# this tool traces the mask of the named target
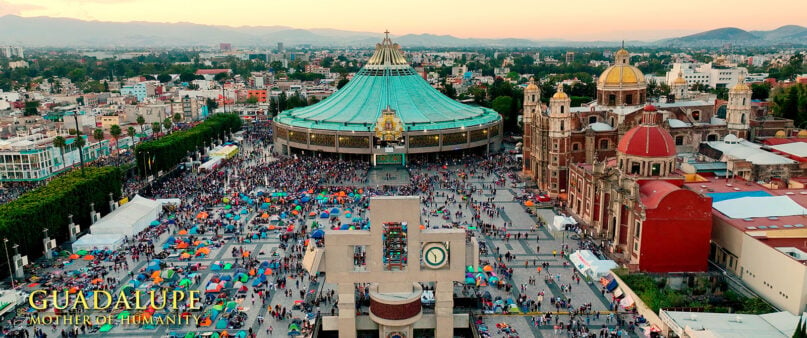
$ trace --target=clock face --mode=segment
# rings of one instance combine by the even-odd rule
[[[447,262],[447,251],[443,245],[439,244],[431,244],[426,247],[424,251],[424,255],[423,259],[427,267],[434,269],[440,268],[444,266]]]

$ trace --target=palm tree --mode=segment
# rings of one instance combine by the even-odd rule
[[[66,165],[64,157],[64,152],[66,145],[66,140],[65,138],[61,136],[57,136],[53,141],[53,146],[55,147],[59,147],[62,160],[62,161],[63,166],[67,166]]]
[[[81,170],[83,176],[84,170],[84,163],[83,152],[83,148],[86,144],[86,143],[80,132],[77,132],[76,138],[74,143],[76,147],[77,147],[79,151]]]
[[[161,128],[161,124],[158,122],[153,122],[152,125],[152,132],[155,134],[160,132]]]
[[[141,134],[145,134],[143,125],[146,123],[145,118],[141,115],[137,115],[136,122],[140,127],[141,130]]]
[[[173,125],[171,118],[165,118],[163,122],[163,128],[168,132],[170,132]]]
[[[119,138],[122,134],[122,130],[120,126],[116,124],[110,127],[110,135],[115,139],[116,153],[116,157],[119,151],[119,144],[118,142]]]
[[[132,149],[134,146],[135,142],[134,138],[136,134],[136,131],[134,127],[131,126],[127,128],[127,135],[131,138],[132,144]]]
[[[99,151],[100,154],[100,149],[101,144],[100,143],[104,138],[104,134],[103,129],[99,128],[96,128],[93,132],[93,137],[97,143]],[[97,158],[101,157],[99,153],[96,159]]]

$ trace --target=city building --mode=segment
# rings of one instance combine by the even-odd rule
[[[453,337],[455,328],[468,328],[469,320],[467,313],[454,313],[454,284],[464,281],[466,266],[478,267],[479,244],[473,236],[467,243],[465,229],[430,229],[420,226],[420,196],[394,196],[370,198],[370,228],[366,230],[324,230],[324,245],[311,241],[306,250],[302,264],[312,275],[325,271],[325,283],[335,283],[340,309],[336,315],[322,315],[322,331],[338,331],[339,337],[358,337],[359,333],[385,337],[414,337],[414,327],[431,331],[429,336]],[[429,312],[424,311],[422,303],[423,288],[433,290],[434,310]],[[369,297],[369,311],[364,312],[363,304],[358,302]]]
[[[393,43],[388,36],[377,47],[365,66],[343,88],[319,103],[309,106],[283,111],[274,120],[274,139],[278,151],[284,154],[305,152],[346,154],[368,160],[374,164],[405,164],[411,159],[434,157],[440,152],[471,152],[486,153],[500,150],[502,135],[502,117],[496,112],[488,108],[468,106],[450,99],[435,89],[418,74],[408,63],[398,45]]]
[[[704,64],[688,63],[674,63],[671,70],[666,73],[666,83],[671,86],[680,73],[686,81],[691,84],[702,84],[712,88],[731,88],[742,81],[748,74],[747,68],[711,63]]]
[[[595,159],[592,164],[574,163],[569,164],[568,183],[568,210],[581,224],[584,232],[607,247],[615,261],[624,263],[632,270],[656,272],[706,271],[711,227],[711,199],[683,188],[684,177],[676,174],[676,150],[673,138],[668,131],[658,125],[660,115],[652,105],[643,109],[643,122],[628,131],[621,137],[617,147],[617,156],[600,161]]]
[[[121,86],[120,91],[121,95],[127,96],[132,96],[136,97],[138,102],[144,101],[150,94],[149,88],[150,84],[143,82],[132,85]],[[151,91],[153,96],[153,85],[151,85]]]
[[[4,140],[0,140],[0,181],[36,181],[48,178],[65,169],[80,164],[80,155],[75,143],[75,137],[66,137],[66,147],[62,149],[53,146],[54,137],[43,134],[34,134],[26,136],[17,137]],[[85,145],[82,150],[85,163],[110,154],[109,142],[105,140],[95,143],[90,143],[90,138],[86,135],[81,135],[85,140]]]
[[[804,316],[800,314],[796,315],[786,312],[778,312],[758,315],[744,314],[697,312],[669,311],[661,309],[659,315],[661,320],[668,330],[675,334],[675,336],[683,338],[710,337],[751,337],[788,338],[793,337],[799,323],[803,320]]]
[[[24,58],[24,48],[20,46],[0,46],[0,55],[1,55],[6,58],[10,58],[15,57]]]
[[[794,178],[783,188],[770,184],[760,184],[738,178],[719,178],[708,175],[698,175],[689,183],[685,183],[688,189],[713,199],[713,228],[711,241],[710,260],[739,277],[745,285],[776,307],[794,314],[801,314],[807,305],[807,217],[807,193],[804,180]]]

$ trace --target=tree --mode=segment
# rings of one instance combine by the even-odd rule
[[[343,78],[339,80],[337,84],[337,89],[341,89],[343,87],[350,81],[345,78]]]
[[[259,100],[258,97],[254,96],[255,95],[250,95],[245,101],[246,104],[254,105],[258,103]]]
[[[511,106],[513,102],[513,98],[509,96],[500,96],[493,100],[491,105],[492,109],[496,111],[501,114],[505,122],[507,123],[512,119],[511,110]]]
[[[86,144],[86,142],[82,136],[80,132],[77,132],[76,138],[74,142],[75,145],[79,150],[80,163],[82,172],[84,171],[84,163],[83,152],[83,148]]]
[[[132,143],[132,147],[133,147],[135,143],[135,139],[134,138],[136,134],[136,131],[134,127],[131,126],[127,128],[127,134],[131,139]]]
[[[762,84],[751,84],[752,96],[752,100],[767,100],[770,94],[771,87],[767,82]]]
[[[172,117],[173,117],[173,121],[176,125],[176,123],[180,123],[182,121],[183,117],[181,113],[174,113]]]
[[[206,101],[206,105],[208,109],[208,111],[212,113],[218,106],[218,102],[216,100],[211,98],[207,98]]]
[[[163,124],[163,128],[169,133],[172,128],[173,124],[170,118],[165,118],[162,124]]]
[[[64,152],[66,145],[66,140],[65,138],[61,136],[57,136],[53,141],[53,146],[59,148],[62,160],[62,165],[66,165],[64,157]]]
[[[455,88],[449,83],[445,83],[441,91],[443,94],[452,99],[456,99],[457,93]]]
[[[119,139],[122,134],[122,130],[120,126],[116,124],[110,127],[110,132],[109,132],[111,136],[115,141],[115,145],[116,149],[115,153],[117,154],[119,151]]]
[[[146,123],[145,118],[141,115],[137,115],[136,122],[140,127],[141,131],[141,134],[145,134],[143,125]]]
[[[157,80],[161,82],[161,83],[165,83],[170,82],[172,78],[171,75],[163,73],[158,75]]]
[[[278,103],[277,101],[278,111],[281,112],[282,112],[286,110],[287,108],[287,97],[285,93],[286,92],[281,92],[281,93],[278,97]]]
[[[161,128],[161,124],[158,122],[152,122],[152,130],[155,134],[160,132]]]
[[[27,101],[26,103],[25,101],[24,112],[24,116],[39,115],[38,109],[40,102],[38,101]]]
[[[105,137],[103,129],[99,128],[96,128],[93,132],[93,138],[98,142],[102,141],[104,138]]]

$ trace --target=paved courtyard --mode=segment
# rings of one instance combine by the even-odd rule
[[[176,270],[179,277],[197,281],[186,289],[198,290],[205,297],[205,289],[213,279],[244,279],[245,289],[228,282],[231,291],[222,303],[222,313],[246,314],[243,326],[239,328],[222,327],[214,317],[210,326],[197,326],[195,320],[189,325],[128,325],[125,318],[114,319],[114,324],[103,337],[175,337],[214,336],[226,329],[230,335],[245,336],[252,332],[259,337],[286,337],[291,322],[319,313],[330,314],[339,311],[327,297],[335,285],[325,284],[322,277],[311,278],[295,269],[305,236],[299,228],[313,229],[315,222],[325,226],[341,222],[346,224],[366,217],[361,208],[356,208],[348,218],[346,208],[340,214],[324,219],[317,216],[333,205],[307,206],[301,214],[290,215],[279,222],[252,224],[254,220],[266,217],[267,211],[253,205],[233,205],[220,201],[206,206],[199,205],[187,214],[195,215],[204,209],[210,216],[209,221],[232,225],[233,231],[209,231],[202,233],[188,233],[194,222],[170,212],[163,214],[159,226],[151,230],[155,256],[167,251],[159,270]],[[424,195],[422,222],[430,227],[451,226],[469,227],[478,222],[495,226],[498,232],[484,232],[478,228],[472,232],[488,250],[481,256],[482,266],[502,264],[513,271],[500,288],[492,285],[466,288],[458,285],[455,289],[458,295],[472,291],[480,295],[489,293],[492,299],[517,299],[523,295],[531,303],[542,299],[541,306],[525,313],[502,314],[497,311],[476,311],[473,315],[481,315],[480,326],[493,336],[550,337],[565,335],[559,323],[575,331],[586,326],[590,331],[613,330],[616,324],[609,310],[609,296],[602,294],[599,284],[573,280],[574,270],[560,252],[578,249],[578,243],[562,232],[551,233],[546,227],[536,227],[539,218],[550,222],[554,215],[551,209],[537,209],[532,216],[517,198],[523,194],[512,173],[500,170],[482,170],[459,181],[465,190],[476,190],[465,200],[450,183],[461,173],[473,172],[473,166],[450,164],[429,169],[417,168],[412,173],[449,177],[445,184],[437,185],[430,196]],[[107,273],[103,278],[110,279],[109,288],[115,290],[134,283],[141,290],[168,285],[148,279],[133,283],[140,273],[151,274],[151,261],[142,255],[137,261],[128,253],[123,255],[128,269],[112,269],[112,262],[62,258],[57,260],[65,274],[79,275],[99,266],[106,267]],[[247,144],[243,152],[255,155],[238,163],[239,167],[228,169],[221,192],[241,192],[255,199],[255,191],[271,189],[263,186],[268,180],[264,178],[253,184],[253,191],[244,191],[248,183],[230,183],[265,162],[259,160],[270,158],[265,149]],[[366,179],[344,176],[344,182],[332,181],[331,186],[358,184],[365,187],[405,185],[411,181],[410,172],[400,168],[383,168],[369,171]],[[166,243],[170,238],[205,244],[209,254],[181,258],[183,250]],[[39,326],[47,336],[57,336],[80,326],[59,325],[55,326]],[[191,313],[194,319],[209,314],[217,301]],[[267,283],[255,284],[266,266],[276,267],[267,276]],[[276,319],[271,314],[271,308],[286,309],[286,318]],[[569,311],[588,305],[589,314],[579,314],[572,319]],[[23,289],[30,292],[42,286],[27,282]],[[243,257],[248,257],[256,265],[246,268]],[[551,298],[564,302],[564,308],[552,305]],[[80,336],[102,334],[85,329]],[[286,271],[281,271],[283,262],[291,263]],[[36,272],[43,275],[56,271],[50,269]],[[312,304],[308,311],[297,304]],[[473,206],[480,216],[473,220]],[[279,287],[279,281],[285,281],[285,289]],[[547,314],[552,313],[545,321],[538,321]],[[194,200],[186,198],[185,203],[194,204]],[[108,313],[89,313],[94,317]],[[297,239],[280,237],[298,235]]]

